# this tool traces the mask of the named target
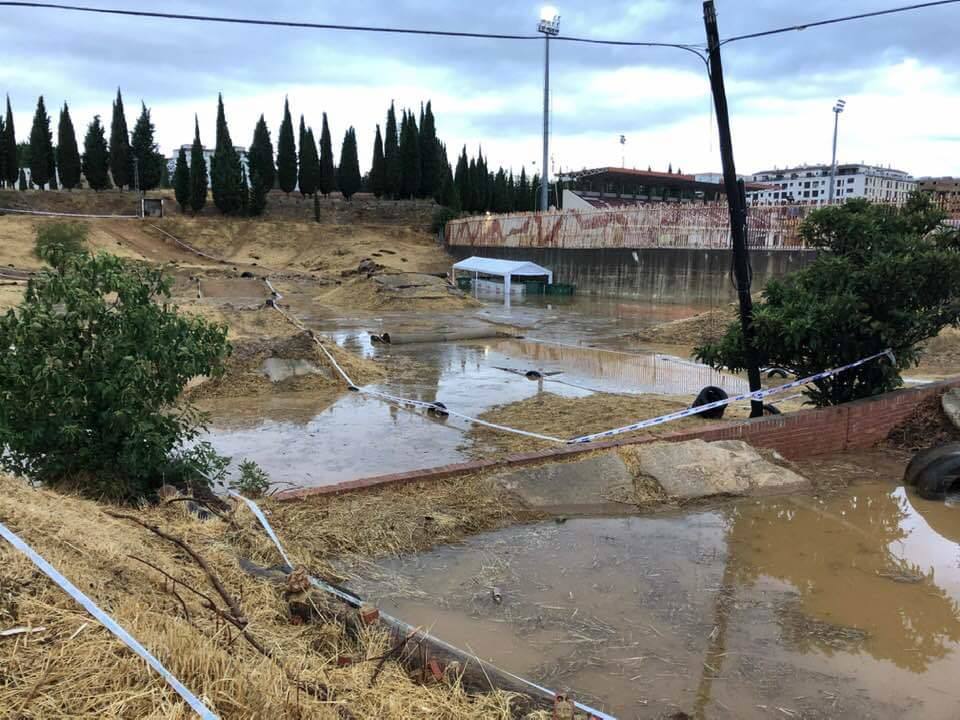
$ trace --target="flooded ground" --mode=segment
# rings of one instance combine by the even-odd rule
[[[959,508],[922,500],[898,484],[904,460],[880,451],[807,463],[800,470],[825,481],[853,480],[853,486],[824,497],[798,496],[743,500],[693,512],[639,517],[581,518],[517,527],[478,536],[459,547],[447,547],[365,569],[355,586],[389,611],[514,672],[551,687],[572,689],[577,697],[623,718],[652,718],[678,709],[705,718],[957,718],[960,705],[960,617]]]
[[[721,385],[732,394],[747,389],[743,380],[670,355],[654,352],[642,355],[603,351],[588,346],[641,324],[660,322],[695,309],[589,298],[562,300],[561,306],[533,297],[508,309],[496,304],[468,313],[442,315],[426,319],[408,314],[327,317],[323,308],[304,303],[299,310],[308,323],[352,351],[384,363],[390,378],[372,388],[395,395],[430,402],[438,401],[474,417],[497,405],[521,401],[543,391],[574,398],[600,392],[694,396],[704,385]],[[200,406],[211,413],[213,422],[209,440],[224,454],[255,459],[276,481],[311,486],[468,460],[465,422],[454,419],[437,420],[353,392],[327,396],[277,394],[266,400],[233,398],[200,402]],[[427,322],[429,327],[480,327],[491,324],[516,328],[524,340],[496,339],[466,342],[387,345],[371,343],[371,334],[421,327]],[[532,382],[523,375],[528,370],[539,370],[544,377]]]

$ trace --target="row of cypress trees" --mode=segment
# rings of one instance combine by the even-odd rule
[[[100,190],[112,187],[137,187],[148,190],[159,187],[167,165],[154,140],[155,129],[148,109],[144,104],[131,136],[128,131],[120,89],[113,103],[109,145],[98,114],[88,126],[81,157],[68,105],[64,103],[59,115],[56,146],[53,141],[50,117],[47,112],[43,96],[39,97],[27,143],[18,146],[9,95],[6,100],[6,114],[0,121],[0,181],[4,186],[26,188],[25,167],[30,169],[30,183],[42,190],[60,187],[69,190],[80,186],[81,172],[92,189]]]
[[[248,152],[249,176],[232,144],[221,96],[218,101],[215,149],[208,169],[197,123],[189,158],[182,147],[178,154],[173,184],[180,207],[198,212],[206,205],[208,180],[215,206],[226,214],[262,214],[270,188],[277,187],[289,194],[298,188],[304,196],[340,191],[347,199],[362,189],[389,199],[432,198],[449,208],[471,212],[529,210],[535,209],[539,177],[528,182],[524,168],[517,177],[501,168],[495,173],[490,170],[480,150],[475,158],[469,158],[464,146],[454,169],[449,161],[446,146],[438,139],[431,101],[421,105],[419,114],[403,109],[398,125],[395,104],[389,106],[384,132],[376,125],[371,169],[366,179],[360,175],[356,131],[351,127],[345,133],[338,164],[334,163],[331,134],[326,112],[323,116],[319,142],[301,114],[297,142],[288,100],[285,104],[275,155],[271,135],[263,114],[258,120]],[[56,187],[57,180],[64,189],[79,187],[81,171],[92,189],[139,187],[146,191],[167,183],[165,161],[157,147],[149,109],[143,104],[132,134],[128,132],[122,96],[119,88],[112,106],[109,141],[99,115],[88,126],[81,157],[67,104],[61,108],[56,146],[42,95],[38,101],[28,144],[18,149],[9,97],[5,117],[0,117],[0,183],[24,186],[21,167],[30,167],[32,184],[42,189]]]

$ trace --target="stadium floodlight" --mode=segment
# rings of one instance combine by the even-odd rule
[[[544,34],[545,42],[544,87],[542,185],[540,196],[540,211],[549,210],[549,73],[550,54],[549,45],[550,37],[559,35],[560,14],[554,6],[545,6],[541,9],[539,22],[537,27],[538,31]]]

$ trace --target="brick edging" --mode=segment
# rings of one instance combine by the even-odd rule
[[[291,501],[317,495],[333,495],[387,485],[426,480],[438,480],[478,471],[510,466],[523,466],[600,450],[648,443],[654,441],[676,442],[695,439],[712,440],[742,440],[757,446],[776,450],[789,459],[848,450],[869,448],[886,438],[891,430],[910,415],[920,402],[954,387],[960,387],[960,376],[941,381],[859,400],[838,406],[805,410],[778,416],[771,416],[726,423],[718,423],[662,435],[649,434],[507,455],[499,458],[478,460],[369,477],[330,485],[285,491],[275,497],[281,501]]]

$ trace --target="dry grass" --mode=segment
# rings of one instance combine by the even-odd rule
[[[447,292],[441,285],[439,289],[431,288],[419,293],[403,294],[392,292],[380,286],[372,278],[358,277],[346,281],[338,287],[315,297],[316,301],[329,306],[365,310],[414,311],[422,312],[459,310],[483,305],[469,296]]]
[[[631,337],[642,341],[674,346],[694,347],[705,342],[714,342],[722,337],[730,323],[736,319],[736,305],[724,305],[723,307],[697,314],[691,317],[664,323],[651,327],[637,330]]]
[[[134,511],[139,518],[183,539],[204,557],[249,619],[248,631],[274,655],[266,659],[182,585],[176,585],[131,556],[147,560],[182,582],[210,595],[215,595],[203,571],[173,546],[135,523],[110,517],[94,502],[31,488],[18,479],[0,477],[0,519],[110,613],[223,718],[448,718],[452,720],[510,717],[509,696],[499,693],[470,698],[459,687],[417,685],[396,662],[388,661],[371,689],[370,682],[378,657],[388,650],[388,637],[368,630],[353,638],[339,624],[293,624],[279,590],[242,572],[236,560],[241,554],[264,564],[280,560],[246,508],[231,513],[235,528],[215,518],[202,523],[186,513],[182,503]],[[94,717],[171,719],[191,717],[185,706],[161,678],[125,648],[17,552],[0,546],[0,627],[44,627],[44,631],[0,639],[0,718]],[[382,553],[418,548],[436,538],[448,539],[481,523],[502,522],[510,512],[481,480],[452,483],[387,491],[381,494],[326,499],[290,505],[268,504],[279,534],[293,554],[311,566],[323,565],[323,554],[345,549]],[[436,532],[421,529],[429,513],[446,529]],[[308,689],[327,688],[327,700],[315,698]],[[473,516],[466,503],[488,503]],[[338,668],[337,657],[351,657],[353,664]]]

